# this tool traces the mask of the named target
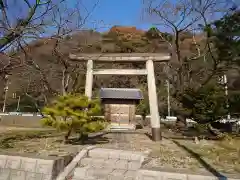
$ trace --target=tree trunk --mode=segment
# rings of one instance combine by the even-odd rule
[[[79,139],[83,144],[84,142],[84,141],[88,139],[88,134],[82,133],[80,133],[79,138]]]
[[[140,128],[144,128],[146,125],[146,116],[145,115],[141,115],[142,118],[141,119],[138,123],[140,124],[138,125],[142,127]]]
[[[224,138],[224,133],[221,132],[217,129],[213,127],[212,126],[209,122],[209,125],[207,126],[210,133],[217,137],[218,138]]]
[[[70,128],[65,136],[65,140],[64,138],[65,142],[66,142],[71,134],[72,130],[72,128]]]
[[[181,115],[177,115],[176,126],[179,130],[185,129],[187,126],[186,117],[185,116],[180,114]]]
[[[183,59],[181,57],[181,50],[180,52],[179,38],[180,32],[176,27],[175,32],[175,38],[173,38],[173,42],[175,51],[175,55],[176,59],[179,64],[179,67],[177,71],[178,80],[177,85],[177,90],[181,92],[182,94],[184,90],[184,73],[183,75],[184,70],[183,63]]]

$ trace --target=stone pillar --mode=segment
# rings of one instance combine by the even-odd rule
[[[152,60],[148,60],[146,63],[147,75],[148,87],[148,91],[150,110],[151,123],[152,133],[152,137],[153,141],[157,141],[161,140],[160,123],[159,113],[158,108],[158,104],[156,88],[155,77],[153,61]]]
[[[87,70],[86,75],[85,90],[85,94],[90,100],[92,97],[92,93],[93,77],[93,60],[88,60],[87,63]]]

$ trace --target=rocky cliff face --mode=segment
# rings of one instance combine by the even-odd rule
[[[137,27],[127,26],[115,26],[113,27],[109,30],[109,34],[116,34],[122,38],[125,39],[129,40],[134,39],[141,39],[144,35],[145,37],[146,32],[142,30],[135,28]]]

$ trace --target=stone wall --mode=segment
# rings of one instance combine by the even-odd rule
[[[222,175],[221,177],[217,177],[213,175],[194,174],[185,173],[171,172],[158,171],[141,169],[139,171],[138,169],[137,178],[139,180],[240,180],[238,175],[236,176],[231,177]]]
[[[1,125],[6,126],[15,126],[19,127],[34,128],[40,128],[42,127],[41,120],[41,116],[30,116],[12,115],[1,115],[0,118],[0,127]],[[141,120],[141,116],[136,116],[136,121],[140,121]],[[149,118],[147,118],[147,121],[149,121]]]
[[[0,180],[50,180],[55,179],[58,174],[62,171],[63,171],[64,167],[68,165],[73,158],[73,156],[57,157],[50,157],[43,159],[31,157],[27,157],[10,155],[0,155]]]
[[[14,126],[30,128],[40,128],[42,127],[41,120],[41,116],[30,116],[12,115],[0,115],[0,127],[1,125],[8,126]],[[141,123],[142,117],[140,115],[136,115],[135,120],[137,122]],[[147,116],[144,123],[145,125],[149,125],[150,123],[150,118],[151,117]],[[173,120],[174,121],[169,121],[170,123],[175,121]],[[104,118],[104,116],[100,116],[103,118]],[[115,115],[118,116],[120,115]],[[163,118],[162,120],[164,120]]]
[[[30,128],[38,128],[42,127],[41,122],[40,124],[41,116],[29,116],[13,115],[2,115],[4,116],[0,116],[0,125],[9,126],[16,126]]]

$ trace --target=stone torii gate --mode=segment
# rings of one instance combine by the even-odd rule
[[[160,120],[158,108],[158,104],[156,88],[154,68],[154,61],[161,62],[165,62],[169,61],[171,57],[169,54],[157,53],[118,53],[110,54],[80,54],[78,55],[74,54],[70,54],[69,57],[72,60],[87,61],[87,69],[86,78],[85,91],[85,95],[90,98],[92,97],[93,75],[147,75],[148,92],[150,108],[151,125],[152,131],[152,139],[155,141],[161,140],[160,124]],[[138,62],[146,62],[146,69],[93,69],[93,61],[105,63],[110,62],[110,63],[115,62],[127,63]]]

